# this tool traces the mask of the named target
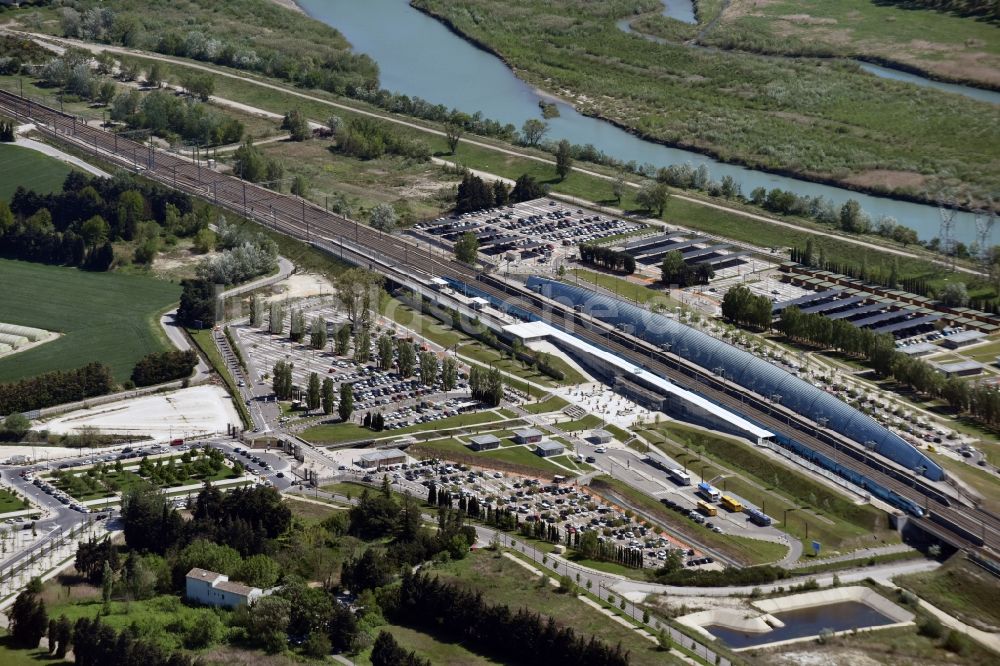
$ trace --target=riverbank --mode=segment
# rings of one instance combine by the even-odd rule
[[[646,141],[713,157],[718,161],[856,192],[927,204],[936,202],[945,171],[955,160],[968,159],[986,169],[996,137],[959,125],[960,117],[982,128],[981,113],[1000,119],[1000,109],[934,90],[873,77],[854,64],[828,60],[772,59],[670,45],[652,44],[628,36],[595,10],[577,7],[570,12],[580,25],[572,31],[542,30],[556,10],[532,0],[516,0],[488,20],[473,22],[469,18],[485,0],[461,2],[462,11],[438,0],[415,0],[409,5],[481,50],[494,55],[528,83],[573,99],[573,106],[588,117],[602,119]],[[973,207],[996,185],[997,176],[962,166],[951,172],[975,192]]]
[[[304,10],[293,0],[272,0],[270,1],[279,6],[296,12],[305,15]]]

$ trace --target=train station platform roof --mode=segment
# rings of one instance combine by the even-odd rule
[[[506,326],[501,330],[524,340],[536,340],[545,338],[569,348],[576,353],[600,359],[604,363],[619,370],[631,380],[639,379],[644,384],[655,387],[660,393],[673,395],[712,414],[717,418],[730,424],[737,429],[745,432],[755,440],[767,439],[773,437],[773,433],[726,409],[694,392],[689,391],[658,375],[632,363],[623,358],[541,321],[532,321]]]

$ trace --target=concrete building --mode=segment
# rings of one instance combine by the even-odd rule
[[[535,453],[543,458],[561,455],[565,449],[563,445],[557,442],[549,441],[543,441],[536,444]]]
[[[519,444],[531,444],[540,442],[542,438],[542,432],[533,428],[523,428],[514,431],[513,434],[514,441]]]
[[[612,434],[606,430],[602,429],[593,430],[589,439],[598,444],[607,444],[611,442],[613,438]]]
[[[493,435],[478,435],[470,438],[468,446],[472,451],[482,451],[495,449],[499,448],[500,442],[499,438]]]
[[[944,337],[942,341],[942,345],[950,349],[956,349],[978,343],[987,336],[984,332],[975,330],[970,330],[957,333]]]
[[[983,371],[984,365],[975,361],[962,361],[958,362],[933,364],[936,369],[947,377],[957,376],[961,377],[978,375]]]
[[[389,466],[405,463],[407,459],[406,454],[397,449],[389,449],[385,450],[379,450],[368,453],[362,454],[356,462],[357,466],[367,469],[373,468],[378,469]]]
[[[185,596],[188,600],[205,605],[219,607],[232,608],[253,603],[257,599],[266,593],[261,589],[230,581],[226,575],[198,568],[194,568],[186,574],[186,589]]]

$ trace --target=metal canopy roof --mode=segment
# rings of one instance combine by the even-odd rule
[[[764,396],[779,396],[776,400],[786,407],[810,419],[827,418],[827,427],[856,442],[874,442],[877,452],[910,469],[924,468],[926,476],[934,481],[944,479],[944,472],[938,464],[879,423],[830,394],[758,357],[662,315],[653,313],[625,301],[591,291],[581,287],[533,276],[528,279],[529,287],[563,303],[581,305],[595,317],[607,323],[632,327],[635,335],[657,345],[670,348],[672,352],[712,372],[722,369],[726,379]]]
[[[831,298],[841,293],[842,289],[837,288],[808,294],[792,299],[774,303],[772,306],[772,312],[779,312],[789,307],[796,306],[803,304],[815,302],[822,300]]]
[[[801,311],[804,314],[816,314],[847,307],[865,301],[867,297],[856,297],[847,298],[834,300],[823,304],[802,308]]]
[[[875,324],[905,317],[909,315],[908,311],[900,310],[892,310],[894,311],[884,312],[849,322],[853,325],[860,328],[866,328]]]
[[[871,329],[876,333],[895,333],[900,331],[918,327],[931,323],[941,318],[942,315],[934,314],[936,315],[926,315],[918,317],[901,322],[885,325]]]
[[[885,309],[889,305],[879,302],[844,311],[827,315],[827,318],[834,320],[857,316],[875,311]]]

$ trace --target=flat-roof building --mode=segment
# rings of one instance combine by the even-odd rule
[[[523,428],[513,431],[513,437],[514,441],[519,444],[530,444],[540,442],[542,438],[542,432],[533,428]]]
[[[985,333],[981,331],[969,330],[971,331],[964,331],[947,336],[942,340],[942,345],[951,349],[955,349],[977,343],[982,339],[986,337]]]
[[[472,451],[481,451],[499,448],[500,442],[499,438],[493,435],[478,435],[470,438],[468,446]]]
[[[560,443],[552,441],[543,441],[536,444],[535,453],[542,457],[550,457],[560,455],[565,451],[565,447]]]
[[[599,444],[606,444],[611,442],[613,438],[612,434],[606,430],[602,429],[593,430],[589,439]]]
[[[376,468],[376,469],[406,462],[406,454],[397,449],[387,449],[385,450],[378,450],[362,454],[356,462],[357,465],[365,469]]]
[[[959,361],[961,362],[943,363],[934,364],[937,370],[948,377],[956,376],[960,377],[967,376],[972,376],[980,374],[984,368],[984,364],[974,361]]]

